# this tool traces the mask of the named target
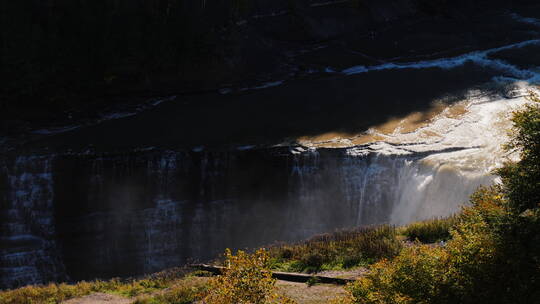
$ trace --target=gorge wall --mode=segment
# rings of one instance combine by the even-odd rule
[[[3,160],[1,178],[3,193],[0,215],[2,220],[0,258],[0,286],[6,287],[60,280],[76,280],[125,276],[147,273],[183,264],[191,260],[205,261],[227,248],[250,248],[279,241],[295,241],[335,229],[382,223],[399,224],[428,217],[448,215],[456,211],[458,207],[478,185],[490,183],[491,177],[483,175],[468,179],[457,170],[450,170],[417,162],[425,155],[387,156],[374,153],[358,154],[349,149],[307,150],[299,147],[290,151],[286,148],[229,152],[184,152],[162,151],[121,155],[82,156],[78,155],[50,156],[22,156]],[[405,208],[409,213],[396,216],[391,212],[397,208]],[[426,182],[425,175],[432,179]]]

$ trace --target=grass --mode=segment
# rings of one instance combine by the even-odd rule
[[[419,222],[414,223],[404,227],[402,233],[411,241],[415,241],[417,240],[423,243],[433,243],[450,240],[451,236],[450,233],[450,229],[457,223],[458,219],[456,216],[453,216],[448,218],[436,219]]]
[[[149,295],[138,298],[133,304],[188,304],[200,299],[203,294],[207,291],[207,281],[203,278],[199,278],[192,276],[190,276],[176,283],[165,291],[153,295]]]
[[[285,244],[274,246],[269,249],[271,260],[270,264],[272,269],[281,271],[302,272],[315,272],[323,270],[335,270],[352,268],[358,266],[362,266],[371,264],[381,259],[394,257],[400,252],[402,245],[398,239],[396,230],[393,226],[386,226],[372,227],[350,230],[344,230],[329,234],[320,235],[301,243],[289,245]]]
[[[60,303],[66,300],[83,296],[96,292],[101,292],[115,294],[127,297],[136,297],[141,295],[153,293],[170,287],[176,284],[184,278],[187,270],[176,268],[148,276],[144,278],[127,280],[114,279],[106,281],[102,281],[98,280],[90,282],[83,281],[76,284],[57,283],[53,283],[46,285],[36,285],[28,286],[12,290],[0,291],[0,303],[5,304],[51,304]]]
[[[417,240],[426,243],[445,241],[450,238],[449,230],[457,221],[456,216],[446,219],[438,219],[415,223],[398,229],[387,225],[338,231],[330,234],[318,235],[306,241],[294,244],[282,244],[271,246],[268,250],[269,259],[268,264],[272,270],[292,272],[305,272],[309,273],[327,270],[342,270],[362,266],[368,266],[384,259],[392,259],[400,253],[403,247],[402,239],[407,238],[412,241]],[[0,291],[0,304],[30,304],[41,303],[52,304],[98,292],[110,293],[136,299],[136,304],[158,304],[191,303],[201,298],[207,288],[206,280],[199,277],[211,275],[207,272],[199,271],[188,273],[187,269],[176,268],[138,279],[123,280],[115,279],[104,281],[80,282],[72,285],[64,283],[22,287],[14,290]]]

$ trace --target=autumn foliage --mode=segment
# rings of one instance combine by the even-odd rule
[[[226,269],[223,274],[212,279],[209,283],[209,291],[202,301],[202,303],[211,304],[228,304],[232,303],[243,304],[265,304],[276,303],[291,304],[295,302],[275,293],[275,284],[276,280],[272,278],[269,268],[269,257],[267,252],[263,249],[259,249],[253,254],[249,254],[239,250],[235,256],[229,249],[225,253],[225,261]]]

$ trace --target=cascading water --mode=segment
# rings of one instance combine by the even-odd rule
[[[1,202],[0,225],[0,276],[0,286],[9,286],[25,284],[36,284],[66,279],[65,274],[57,246],[53,212],[53,184],[51,167],[53,159],[45,157],[18,157],[12,165],[3,164],[2,168],[3,188],[7,189]]]
[[[481,95],[474,95],[464,102],[465,113],[457,117],[450,116],[447,109],[432,119],[431,123],[417,129],[413,132],[401,133],[398,129],[391,134],[382,134],[373,129],[371,132],[382,138],[386,138],[384,142],[377,142],[348,150],[348,154],[361,155],[372,153],[383,155],[400,155],[400,161],[392,165],[393,172],[385,172],[380,176],[394,176],[395,182],[384,189],[371,189],[368,193],[380,193],[384,191],[391,193],[392,207],[389,222],[398,225],[409,223],[416,220],[445,216],[455,213],[467,200],[468,196],[481,185],[491,185],[495,180],[492,171],[506,159],[512,159],[515,155],[506,153],[501,145],[508,140],[507,133],[511,128],[510,117],[512,112],[528,102],[524,95],[535,88],[521,85],[514,92],[518,97],[507,99],[499,99],[493,100]],[[374,183],[382,178],[372,177],[366,180]]]

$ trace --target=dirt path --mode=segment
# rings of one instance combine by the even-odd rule
[[[299,304],[318,304],[327,303],[336,297],[345,295],[345,291],[342,286],[327,284],[318,284],[311,286],[311,287],[304,283],[300,283],[283,281],[278,281],[276,285],[278,289],[278,293],[286,296],[294,300]]]
[[[278,293],[287,296],[294,300],[299,304],[318,304],[327,303],[331,300],[337,297],[346,294],[342,286],[327,284],[317,284],[310,287],[305,283],[301,283],[282,281],[277,281],[276,285]],[[84,297],[76,298],[61,303],[64,304],[132,304],[137,298],[126,298],[116,295],[101,293],[95,293]]]
[[[133,303],[134,299],[130,299],[122,297],[117,295],[113,295],[104,293],[95,293],[84,297],[72,299],[62,302],[62,304],[129,304]]]
[[[299,304],[312,304],[327,303],[331,300],[337,297],[345,294],[344,286],[329,284],[317,284],[310,286],[305,283],[301,283],[278,280],[276,284],[277,292],[293,299]],[[88,296],[72,299],[62,302],[62,304],[131,304],[136,301],[136,298],[127,298],[117,295],[102,293],[95,293]],[[317,275],[340,278],[355,279],[362,276],[368,271],[365,267],[344,271],[328,271],[317,273]],[[196,278],[204,281],[209,278]],[[158,291],[157,294],[164,291]]]
[[[362,277],[368,273],[369,272],[368,268],[361,267],[357,268],[348,270],[338,270],[324,271],[316,273],[316,275],[322,276],[339,278],[348,279],[356,279]]]

